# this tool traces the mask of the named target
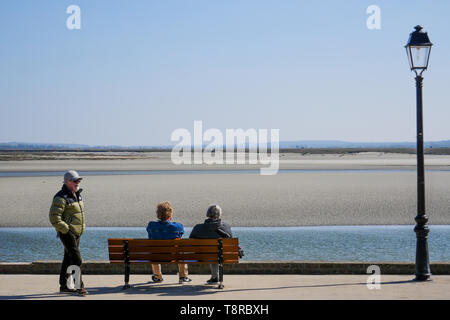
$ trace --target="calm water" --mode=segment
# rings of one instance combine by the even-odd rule
[[[321,261],[392,261],[415,262],[415,255],[416,237],[413,230],[414,226],[322,226],[318,227],[233,227],[234,236],[238,238],[245,252],[244,260],[298,260]],[[53,228],[0,228],[0,262],[29,262],[39,260],[61,260],[63,253],[62,246]],[[124,237],[133,238],[147,238],[145,228],[126,228],[88,227],[81,240],[81,249],[83,260],[108,260],[107,239]],[[430,226],[429,242],[430,262],[445,261],[450,261],[450,225]],[[192,228],[186,227],[184,237],[188,237]]]

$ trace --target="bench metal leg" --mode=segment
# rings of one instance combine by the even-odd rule
[[[129,253],[128,242],[126,239],[123,244],[124,254],[125,272],[125,276],[124,274],[125,280],[124,278],[125,284],[122,289],[125,290],[129,288],[130,288],[129,282],[130,272],[130,262]]]
[[[223,265],[224,261],[223,256],[223,244],[222,239],[218,239],[218,253],[219,271],[219,284],[218,289],[223,289]]]
[[[125,264],[125,273],[124,278],[125,284],[122,289],[124,290],[130,288],[129,282],[130,272],[130,266],[129,264]]]
[[[126,289],[130,288],[130,286],[127,282],[122,288],[122,290],[126,290]]]
[[[219,264],[219,284],[218,289],[222,289],[224,288],[223,281],[223,263]]]

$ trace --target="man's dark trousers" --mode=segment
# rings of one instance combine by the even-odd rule
[[[64,246],[64,256],[61,267],[59,282],[60,286],[65,287],[67,284],[67,268],[71,265],[76,265],[81,268],[82,261],[81,254],[79,249],[80,237],[73,234],[71,230],[65,234],[59,232],[58,234],[60,239]],[[80,280],[81,288],[85,287],[84,286],[80,275]]]

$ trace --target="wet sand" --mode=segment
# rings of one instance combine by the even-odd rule
[[[416,204],[416,171],[401,171],[397,169],[415,169],[415,155],[370,153],[356,155],[315,155],[305,156],[289,154],[281,157],[280,169],[384,169],[379,171],[336,171],[284,172],[271,176],[262,176],[257,173],[233,174],[179,174],[86,176],[82,183],[88,226],[146,226],[149,220],[155,220],[155,207],[158,202],[167,200],[171,202],[175,210],[174,219],[186,226],[192,226],[204,220],[207,206],[215,202],[223,208],[223,219],[233,226],[278,226],[415,224],[414,218],[417,213]],[[49,226],[48,213],[52,197],[62,185],[62,177],[43,176],[39,177],[0,177],[0,227],[27,226]],[[133,160],[50,160],[0,161],[0,171],[63,171],[69,169],[84,171],[107,170],[178,170],[182,169],[231,170],[258,168],[262,166],[237,165],[225,166],[175,166],[170,163],[170,154],[163,154],[160,158]],[[450,224],[450,171],[437,171],[450,169],[450,156],[425,156],[426,169],[433,169],[426,172],[426,206],[430,224]]]
[[[118,155],[114,152],[94,153],[80,153],[74,152],[67,154],[61,159],[59,153],[55,152],[52,160],[48,160],[48,152],[42,160],[0,161],[0,172],[23,171],[63,171],[70,167],[80,171],[141,170],[230,170],[259,169],[268,165],[257,164],[253,165],[247,164],[216,164],[212,165],[198,164],[186,164],[176,165],[171,162],[171,152],[157,152],[127,153],[128,158],[122,154]],[[416,154],[411,154],[372,152],[362,153],[334,154],[320,154],[280,153],[279,157],[280,163],[280,169],[406,169],[416,169]],[[431,169],[437,169],[450,170],[450,155],[425,155],[425,165]]]

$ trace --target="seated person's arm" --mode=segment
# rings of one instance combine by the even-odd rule
[[[225,238],[231,238],[231,235],[224,230],[220,228],[219,227],[216,231],[219,235],[220,237]]]

